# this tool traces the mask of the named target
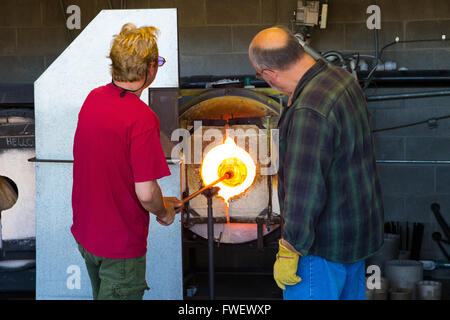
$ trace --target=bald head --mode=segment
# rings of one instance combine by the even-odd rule
[[[250,47],[256,46],[261,48],[268,49],[278,49],[286,44],[288,36],[285,29],[284,30],[279,27],[270,27],[272,28],[265,29],[259,32],[253,39],[250,45]]]
[[[272,27],[261,31],[253,38],[253,39],[249,47],[249,54],[250,58],[256,67],[260,70],[266,69],[277,70],[285,70],[295,62],[300,59],[304,53],[304,50],[294,35],[285,27]]]

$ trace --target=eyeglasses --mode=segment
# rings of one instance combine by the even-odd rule
[[[257,70],[256,70],[257,72],[255,78],[259,80],[265,80],[264,77],[264,71],[268,70],[270,69],[263,69],[259,71]]]
[[[163,66],[166,62],[165,58],[158,56],[157,61],[158,59],[158,65],[159,67]]]

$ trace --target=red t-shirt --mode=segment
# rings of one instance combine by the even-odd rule
[[[80,111],[74,141],[73,189],[72,194],[73,222],[71,229],[73,236],[89,253],[102,257],[121,259],[137,257],[146,254],[149,222],[149,213],[141,206],[135,191],[135,183],[159,179],[170,174],[160,141],[159,119],[153,111],[133,93],[127,92],[123,98],[119,97],[122,90],[111,84],[94,89],[87,97]]]

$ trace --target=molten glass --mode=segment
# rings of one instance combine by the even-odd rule
[[[201,173],[204,184],[207,185],[215,181],[231,171],[232,175],[231,178],[223,180],[216,185],[221,188],[217,195],[223,198],[228,206],[228,200],[244,192],[250,187],[254,180],[256,175],[256,166],[250,155],[243,149],[237,146],[232,138],[227,137],[224,144],[212,148],[206,155],[203,161],[201,169]]]

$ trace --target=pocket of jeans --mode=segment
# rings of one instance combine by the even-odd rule
[[[123,276],[134,286],[146,286],[145,282],[146,274],[146,259],[145,255],[143,256],[129,259],[125,259],[124,262]]]
[[[143,296],[145,291],[148,288],[145,283],[145,285],[139,286],[131,286],[133,287],[118,285],[113,287],[113,297],[118,299],[125,300],[141,300]]]

